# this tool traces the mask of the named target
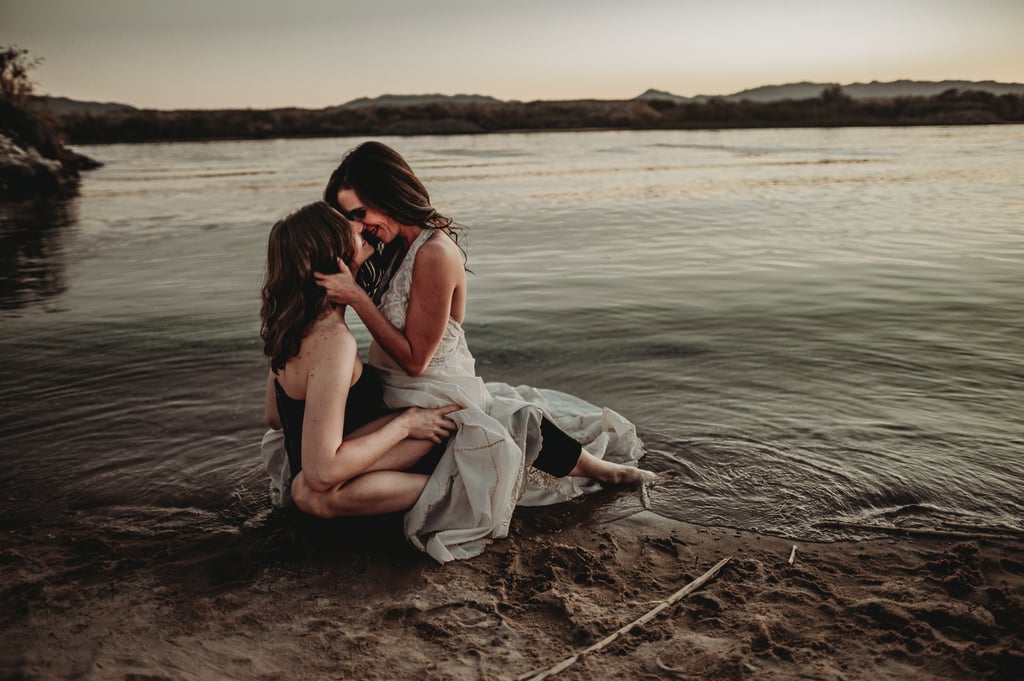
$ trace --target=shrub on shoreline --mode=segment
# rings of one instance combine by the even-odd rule
[[[65,145],[63,132],[59,122],[50,112],[33,107],[30,98],[34,87],[27,74],[39,61],[29,59],[27,50],[12,45],[0,49],[0,199],[13,200],[66,195],[75,193],[80,178],[79,171],[99,167],[99,163],[70,149]]]
[[[839,87],[825,89],[817,98],[763,102],[714,98],[705,101],[639,100],[588,100],[516,102],[435,102],[420,104],[383,104],[317,109],[138,110],[129,108],[104,112],[70,112],[59,118],[71,141],[82,144],[103,143],[387,135],[460,134],[599,129],[639,130],[942,125],[1024,123],[1024,95],[950,89],[938,95],[856,100],[845,95]]]

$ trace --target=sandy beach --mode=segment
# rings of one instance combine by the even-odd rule
[[[890,537],[858,542],[796,545],[789,540],[679,523],[644,510],[638,491],[621,490],[548,509],[520,509],[508,539],[496,542],[479,558],[440,566],[403,542],[398,518],[322,522],[279,511],[243,522],[235,533],[215,532],[201,541],[178,541],[170,524],[153,529],[148,540],[119,541],[72,525],[65,532],[8,530],[2,539],[3,651],[0,655],[0,679],[524,679],[552,667],[647,613],[722,559],[731,559],[705,586],[549,678],[561,679],[810,679],[833,680],[1019,679],[1024,665],[1024,542],[1018,537]]]

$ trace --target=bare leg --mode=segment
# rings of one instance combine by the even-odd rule
[[[344,516],[356,516],[375,515],[407,510],[415,504],[430,476],[390,470],[365,473],[327,492],[317,492],[309,488],[301,471],[292,483],[292,495],[297,507],[306,513],[321,518],[332,518]]]
[[[435,446],[434,442],[427,440],[406,439],[401,442],[367,468],[365,472],[384,471],[402,471],[408,469],[419,461]],[[355,437],[376,431],[398,416],[400,412],[395,412],[374,420],[353,431],[347,437]]]
[[[313,490],[302,471],[293,480],[291,490],[293,499],[297,507],[305,513],[322,518],[375,515],[407,510],[414,505],[430,476],[405,472],[409,468],[421,460],[436,444],[431,440],[405,439],[397,444],[358,475],[325,491]],[[371,421],[350,433],[348,437],[354,437],[377,431],[401,413],[396,411]]]
[[[667,479],[667,475],[610,462],[599,459],[584,450],[581,455],[576,465],[569,474],[571,476],[584,477],[611,484],[632,484],[661,482]]]

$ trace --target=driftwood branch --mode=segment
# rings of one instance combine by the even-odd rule
[[[650,498],[648,489],[648,485],[649,484],[645,483],[640,485],[640,496],[641,506],[646,510],[650,510]]]
[[[547,669],[539,672],[530,672],[519,677],[520,681],[541,681],[558,673],[572,665],[585,655],[605,648],[622,635],[627,633],[635,627],[644,624],[652,619],[658,614],[711,580],[731,558],[726,557],[702,575],[659,603],[659,604],[637,619],[625,625],[600,641]]]

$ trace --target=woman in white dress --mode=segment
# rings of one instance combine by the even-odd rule
[[[643,451],[632,424],[614,412],[555,391],[483,382],[477,375],[462,327],[466,308],[467,287],[464,255],[457,243],[452,222],[432,208],[426,189],[395,150],[376,142],[367,142],[349,152],[331,178],[323,198],[369,235],[397,252],[392,258],[396,263],[380,282],[362,282],[380,298],[379,307],[342,262],[337,274],[316,276],[332,302],[348,305],[358,314],[373,338],[367,361],[382,374],[385,404],[393,408],[415,406],[430,408],[455,403],[464,408],[448,416],[459,426],[415,506],[405,516],[405,530],[411,542],[441,562],[477,555],[491,539],[506,536],[514,506],[555,503],[601,487],[598,483],[640,483],[657,481],[659,476],[634,466]]]

